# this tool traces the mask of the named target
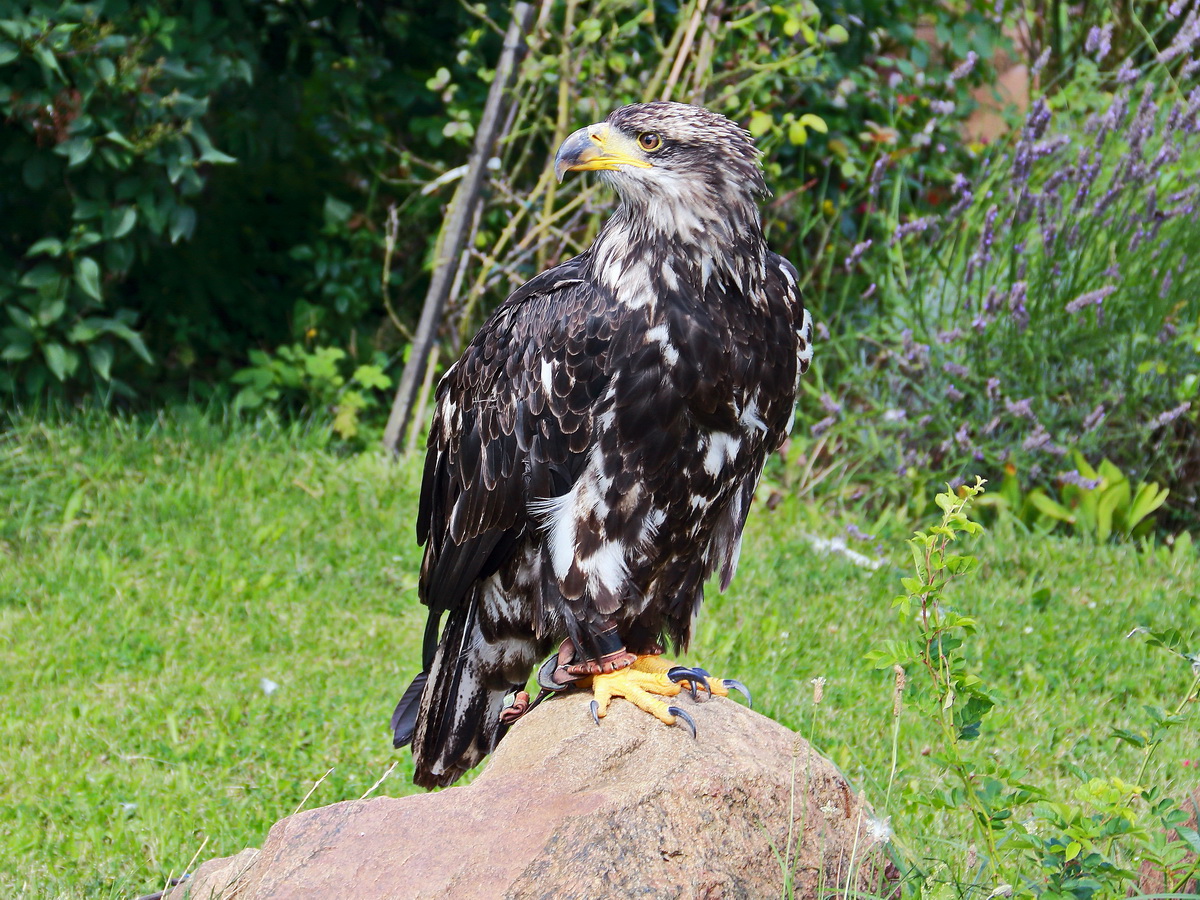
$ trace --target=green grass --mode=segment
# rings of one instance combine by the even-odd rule
[[[269,825],[296,809],[316,782],[309,806],[360,797],[398,760],[379,793],[410,793],[408,752],[393,753],[387,726],[393,704],[418,665],[422,610],[414,592],[419,555],[413,536],[418,464],[392,465],[375,454],[338,455],[304,429],[230,424],[187,410],[146,423],[87,416],[63,425],[20,420],[0,438],[0,687],[7,708],[0,720],[0,897],[122,897],[152,890],[192,861],[261,844]],[[1136,625],[1200,631],[1200,564],[1190,558],[999,531],[976,547],[985,568],[954,595],[962,608],[980,617],[983,630],[971,646],[976,666],[1004,700],[986,722],[978,751],[1030,771],[1029,781],[1066,792],[1076,770],[1134,778],[1138,759],[1108,736],[1113,727],[1141,727],[1143,703],[1166,703],[1184,690],[1190,676],[1177,661],[1124,636]],[[884,535],[888,564],[874,573],[812,550],[804,534],[835,535],[843,526],[814,507],[790,501],[752,515],[738,577],[727,595],[710,594],[688,658],[751,684],[758,709],[813,738],[877,804],[888,792],[893,677],[861,661],[870,646],[902,630],[889,606],[907,553],[901,528]],[[1194,726],[1175,730],[1154,760],[1147,780],[1175,789],[1195,786],[1183,761],[1200,757]],[[901,726],[899,785],[928,786],[933,768],[921,753],[935,737],[908,715]],[[952,817],[933,834],[897,814],[892,824],[905,848],[922,857],[958,839]],[[810,678],[827,678],[824,701],[814,707]],[[1035,604],[1031,596],[1045,586],[1050,597]]]

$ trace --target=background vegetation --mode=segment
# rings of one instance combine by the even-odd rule
[[[1195,272],[1200,115],[1198,2],[980,4],[862,0],[749,3],[546,0],[538,5],[510,108],[439,334],[434,377],[509,289],[588,243],[613,201],[584,177],[555,186],[546,165],[561,137],[622,103],[662,96],[709,105],[745,124],[759,141],[775,196],[763,209],[772,245],[797,263],[821,341],[791,442],[767,469],[749,552],[733,594],[711,601],[695,644],[705,663],[755,681],[771,715],[812,735],[889,813],[911,896],[988,896],[1005,876],[1013,894],[1088,898],[1124,894],[1139,860],[1155,860],[1181,890],[1199,847],[1174,805],[1195,786],[1196,741],[1181,726],[1195,693],[1197,562],[1190,535],[1200,524],[1200,293]],[[510,14],[506,4],[249,0],[170,2],[0,0],[0,543],[0,621],[6,694],[25,700],[0,753],[0,894],[114,897],[158,885],[205,844],[204,856],[251,845],[331,767],[312,803],[360,796],[393,762],[379,725],[417,657],[412,462],[386,463],[372,452],[420,310],[440,225],[470,148]],[[970,544],[981,570],[953,561],[943,602],[927,568],[909,572],[898,626],[891,611],[909,532],[942,516],[933,495],[978,473],[991,482],[961,515],[990,529]],[[894,718],[890,664],[947,675],[905,695]],[[992,85],[1016,64],[1030,85],[1007,110]],[[1009,126],[984,142],[971,115],[995,105]],[[405,756],[384,789],[403,791]],[[829,679],[815,706],[808,679]],[[1146,626],[1152,647],[1123,635]],[[880,567],[854,566],[849,549]]]

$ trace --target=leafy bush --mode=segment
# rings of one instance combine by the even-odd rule
[[[1127,538],[1148,536],[1155,526],[1154,514],[1167,500],[1170,491],[1154,482],[1141,482],[1134,489],[1124,474],[1106,458],[1095,469],[1076,451],[1074,455],[1075,470],[1061,476],[1056,484],[1060,497],[1054,498],[1051,489],[1036,487],[1023,492],[1014,467],[1007,472],[997,493],[979,499],[979,505],[997,510],[999,514],[1014,517],[1024,525],[1049,531],[1060,525],[1069,526],[1079,534],[1103,541],[1114,535]]]
[[[843,381],[827,399],[818,432],[833,428],[830,449],[883,456],[883,471],[914,468],[953,477],[980,466],[994,472],[1012,464],[1030,484],[1080,476],[1066,459],[1073,450],[1092,458],[1107,457],[1134,478],[1151,476],[1170,487],[1173,513],[1197,521],[1198,436],[1200,277],[1188,262],[1200,253],[1200,233],[1194,228],[1198,190],[1192,177],[1200,161],[1200,90],[1178,86],[1198,66],[1184,46],[1164,49],[1144,71],[1127,62],[1113,78],[1111,96],[1103,93],[1107,78],[1094,63],[1080,64],[1076,77],[1057,94],[1036,100],[1019,135],[987,159],[976,182],[959,178],[942,212],[897,222],[889,238],[859,261],[877,276],[883,322],[841,344]]]
[[[279,348],[274,354],[256,350],[249,351],[252,365],[236,372],[231,381],[242,386],[234,400],[235,410],[259,410],[267,406],[297,414],[332,414],[332,430],[344,441],[359,436],[361,414],[367,411],[386,407],[388,390],[393,384],[380,365],[386,360],[379,358],[374,364],[357,364],[349,375],[344,374],[349,360],[346,352],[336,347],[319,346],[309,350],[299,344]]]
[[[163,395],[171,386],[198,389],[231,375],[253,347],[290,343],[317,323],[323,339],[356,354],[358,345],[398,343],[380,302],[383,219],[399,193],[415,193],[394,236],[394,289],[420,281],[426,246],[438,213],[436,201],[416,193],[423,181],[412,172],[435,145],[461,158],[462,143],[446,143],[437,95],[424,84],[438,65],[461,71],[456,36],[477,18],[454,4],[432,10],[419,3],[343,5],[322,0],[239,0],[224,4],[92,2],[0,2],[0,197],[0,397],[74,396],[91,391]],[[490,32],[473,35],[473,45],[488,53],[498,41]],[[482,96],[487,85],[476,81],[463,97]]]
[[[203,122],[211,94],[228,82],[250,77],[209,21],[194,20],[193,48],[215,39],[221,50],[186,56],[171,53],[181,22],[151,9],[130,19],[123,33],[98,16],[94,6],[40,2],[24,6],[0,2],[0,114],[8,124],[0,151],[3,231],[0,235],[0,304],[8,319],[0,335],[0,357],[9,365],[0,371],[0,394],[38,395],[51,379],[60,383],[90,375],[103,386],[123,387],[112,373],[121,356],[132,353],[149,363],[152,357],[134,328],[138,314],[116,298],[115,282],[157,244],[190,238],[196,222],[191,200],[202,190],[208,169],[233,159],[215,148]]]
[[[1183,896],[1200,868],[1200,835],[1184,825],[1189,815],[1165,786],[1146,783],[1150,762],[1167,733],[1186,724],[1187,711],[1200,696],[1200,654],[1186,651],[1192,639],[1177,632],[1134,629],[1150,646],[1174,655],[1188,675],[1183,693],[1172,706],[1146,706],[1147,726],[1113,729],[1113,737],[1140,751],[1136,772],[1124,778],[1109,771],[1097,775],[1075,770],[1076,789],[1068,796],[1057,795],[1034,783],[1035,775],[986,750],[985,720],[1003,701],[975,671],[969,660],[971,641],[983,626],[977,617],[963,612],[951,597],[951,586],[978,569],[980,559],[957,548],[982,530],[971,511],[983,492],[983,481],[937,495],[941,521],[910,539],[914,573],[902,579],[904,592],[893,600],[905,635],[883,643],[866,656],[876,667],[894,671],[893,724],[897,734],[907,713],[932,723],[938,740],[921,767],[932,769],[933,790],[910,783],[901,789],[898,804],[911,817],[963,817],[969,847],[960,856],[938,862],[911,860],[905,896],[978,896],[1082,900],[1128,896],[1145,878],[1160,877],[1169,896]],[[892,773],[900,765],[893,748]]]

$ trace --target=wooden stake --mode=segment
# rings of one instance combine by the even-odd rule
[[[383,447],[394,454],[399,454],[401,438],[409,422],[419,388],[427,368],[428,362],[471,223],[483,187],[487,164],[504,119],[502,112],[504,97],[511,83],[524,48],[524,36],[528,32],[535,9],[525,2],[516,2],[502,51],[467,166],[467,171],[454,193],[439,243],[431,280],[410,352],[394,400],[383,438]]]

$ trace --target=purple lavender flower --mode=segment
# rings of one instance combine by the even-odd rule
[[[1084,477],[1076,470],[1072,470],[1065,472],[1061,472],[1056,476],[1058,481],[1062,484],[1068,484],[1076,486],[1088,491],[1096,489],[1102,483],[1103,479],[1099,478],[1092,479]]]
[[[988,378],[985,389],[987,398],[992,401],[999,399],[1000,393],[1000,387],[1001,383],[999,378],[994,376]]]
[[[929,105],[932,112],[936,115],[944,116],[952,114],[956,110],[956,105],[953,101],[947,100],[932,100]]]
[[[1181,416],[1189,410],[1191,406],[1191,401],[1185,401],[1177,406],[1164,412],[1155,418],[1150,424],[1151,429],[1156,429],[1172,422]]]
[[[1031,408],[1032,398],[1026,398],[1014,401],[1006,398],[1004,402],[1006,410],[1009,414],[1018,418],[1022,418],[1032,421],[1036,421],[1036,417]]]
[[[885,155],[879,158],[875,163],[872,168],[868,183],[870,199],[874,199],[877,194],[881,182],[888,163],[888,157]]]
[[[938,332],[936,339],[939,344],[950,344],[962,338],[962,330],[956,327],[951,329]]]
[[[1108,285],[1099,289],[1087,292],[1077,297],[1066,305],[1065,311],[1070,314],[1076,313],[1090,305],[1100,306],[1104,300],[1117,290],[1116,285]]]
[[[1171,44],[1157,55],[1156,61],[1161,64],[1169,62],[1179,56],[1191,51],[1200,40],[1200,19],[1194,9],[1188,16],[1180,27]]]
[[[978,56],[975,51],[969,51],[962,63],[951,72],[948,79],[948,85],[952,87],[956,82],[968,76],[973,71],[978,60]]]
[[[1137,80],[1141,73],[1133,64],[1131,59],[1127,58],[1118,71],[1116,76],[1118,84],[1125,85],[1129,84]]]
[[[1094,54],[1095,61],[1100,62],[1107,56],[1111,49],[1111,41],[1114,24],[1110,23],[1101,27],[1096,25],[1090,30],[1086,40],[1085,52]]]
[[[965,396],[954,384],[951,383],[946,386],[945,395],[948,400],[955,403],[962,401]]]
[[[1032,433],[1028,436],[1022,444],[1022,449],[1028,452],[1044,452],[1059,456],[1066,455],[1066,449],[1053,443],[1051,435],[1039,421]]]
[[[959,378],[966,379],[970,377],[970,371],[963,365],[953,362],[945,362],[942,367],[945,372]]]
[[[1088,433],[1097,427],[1103,420],[1106,414],[1105,405],[1102,403],[1095,407],[1091,413],[1086,417],[1081,426],[1083,433]]]
[[[915,234],[920,234],[936,228],[937,222],[937,216],[925,216],[897,226],[891,238],[890,244],[895,244],[906,237]]]
[[[855,523],[850,523],[846,528],[846,532],[854,539],[860,541],[869,541],[874,540],[874,536],[863,532]]]
[[[954,438],[959,447],[965,450],[973,448],[970,436],[969,423],[963,422],[955,433]]]
[[[1030,71],[1030,79],[1036,79],[1049,61],[1051,49],[1050,47],[1045,47],[1037,58]]]
[[[873,241],[869,239],[863,242],[857,243],[852,249],[850,255],[845,258],[845,271],[850,272],[859,261],[867,249],[872,246]]]
[[[1031,320],[1025,304],[1027,296],[1027,282],[1022,280],[1014,282],[1010,289],[1008,297],[1008,305],[1010,314],[1019,331],[1024,331]]]
[[[812,425],[810,430],[813,437],[818,437],[821,435],[836,423],[836,416],[827,416]]]
[[[820,403],[825,412],[831,415],[835,415],[841,412],[843,408],[841,404],[836,401],[829,393],[823,392],[820,398]]]

